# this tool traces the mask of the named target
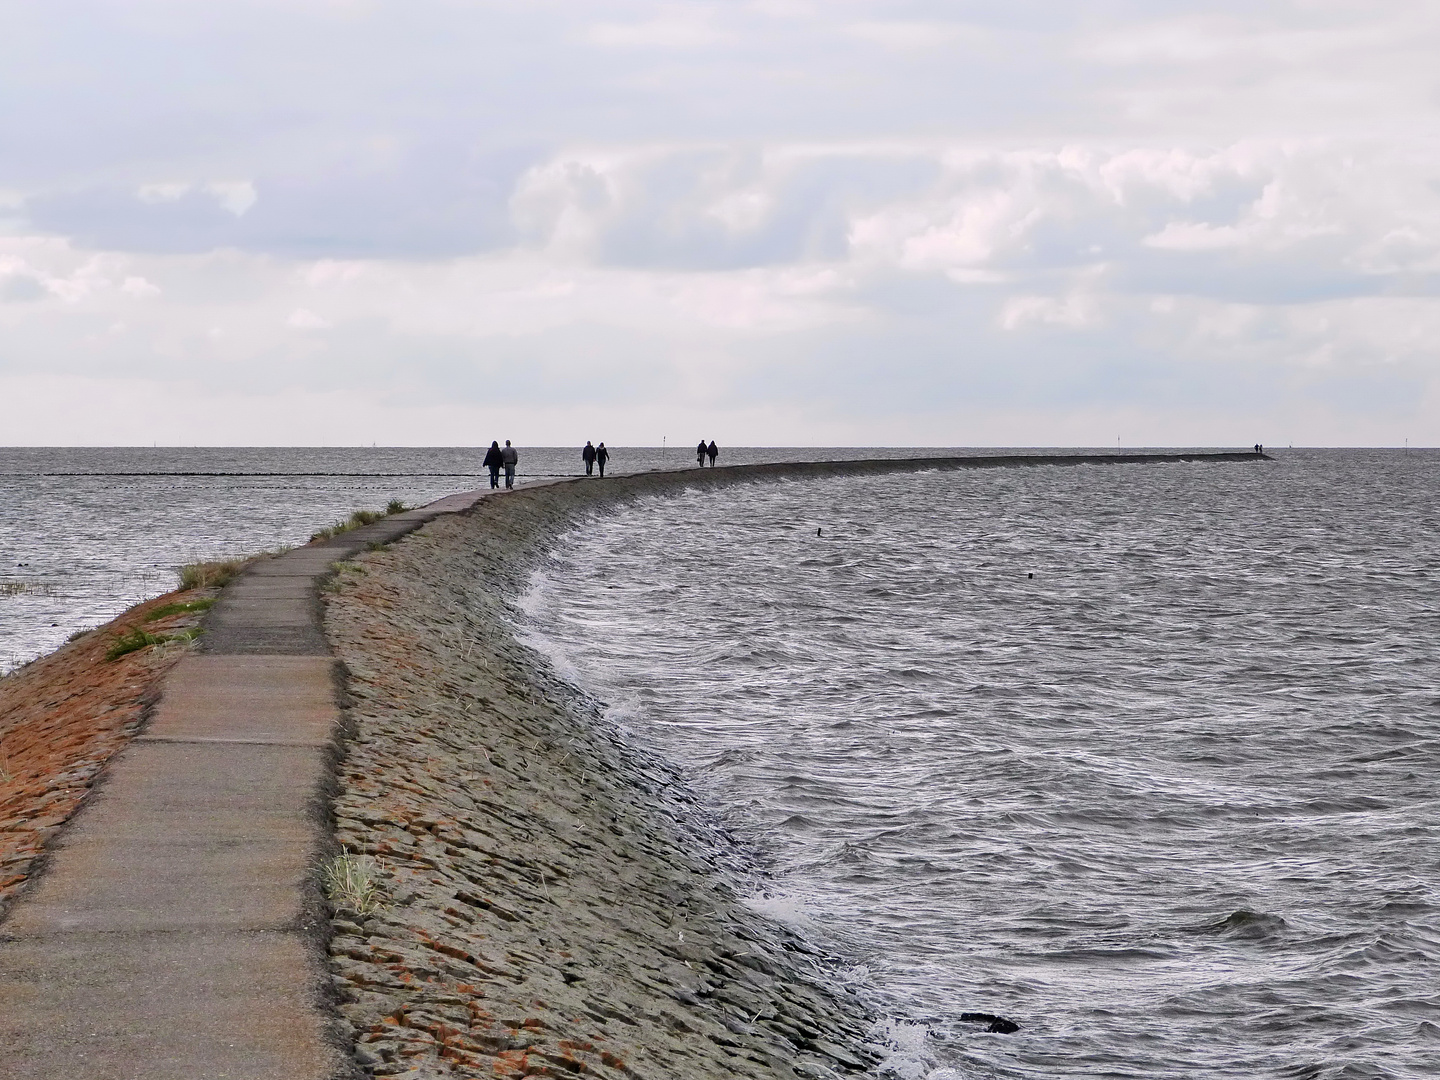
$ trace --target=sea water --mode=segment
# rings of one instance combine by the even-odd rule
[[[843,955],[885,1017],[890,1072],[906,1077],[1415,1078],[1440,1076],[1440,603],[1440,455],[1298,450],[1271,462],[1008,468],[755,483],[646,498],[589,520],[562,539],[523,603],[525,632],[639,741],[688,768],[701,792],[772,865],[753,899]],[[1000,1014],[1022,1025],[1006,1036],[959,1018],[971,1010]]]
[[[235,558],[306,542],[313,533],[360,509],[375,510],[395,498],[413,506],[489,483],[482,467],[484,448],[213,448],[0,448],[0,674],[59,646],[72,634],[108,620],[135,603],[175,588],[178,566],[194,561]],[[720,464],[833,458],[917,456],[954,453],[945,449],[722,448]],[[582,470],[580,447],[519,447],[518,484],[576,474]],[[611,473],[695,467],[694,448],[611,448]]]

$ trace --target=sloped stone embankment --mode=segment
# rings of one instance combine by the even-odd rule
[[[619,742],[598,715],[508,631],[507,606],[550,537],[600,501],[675,484],[675,478],[653,475],[521,491],[482,501],[467,515],[438,521],[393,547],[342,566],[328,594],[327,635],[348,670],[348,735],[333,806],[338,843],[380,860],[383,909],[366,917],[338,909],[330,959],[341,1011],[355,1029],[357,1059],[369,1073],[382,1077],[607,1076],[668,1080],[693,1078],[830,1076],[867,1071],[876,1058],[864,1043],[869,1021],[861,1005],[824,978],[825,960],[794,935],[745,907],[734,892],[733,845],[690,804],[685,782],[663,763]]]

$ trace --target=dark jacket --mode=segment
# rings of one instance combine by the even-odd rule
[[[586,462],[592,462],[596,459],[597,451],[591,444],[587,443],[582,452],[582,459]]]
[[[488,469],[497,469],[501,467],[502,463],[502,456],[500,448],[496,446],[493,446],[488,449],[483,461],[484,467]]]

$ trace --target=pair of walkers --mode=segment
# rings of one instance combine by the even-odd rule
[[[697,463],[700,467],[704,467],[708,456],[710,467],[714,468],[719,453],[718,445],[712,440],[708,444],[702,439],[697,446]]]
[[[503,450],[497,441],[493,441],[483,460],[484,465],[489,471],[491,489],[499,487],[499,472],[503,468],[505,475],[505,487],[509,489],[513,488],[516,468],[518,461],[518,452],[507,438]]]
[[[605,469],[609,456],[609,452],[603,441],[596,447],[588,440],[581,453],[585,468],[585,472],[587,476],[593,475],[593,471],[598,465],[599,477],[604,478]]]

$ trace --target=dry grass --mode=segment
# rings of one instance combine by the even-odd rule
[[[343,850],[322,868],[322,884],[327,897],[337,909],[348,910],[360,916],[366,916],[383,908],[379,892],[379,883],[384,866],[373,856],[352,854],[347,850]]]
[[[53,586],[39,581],[17,580],[0,581],[0,597],[13,597],[29,595],[53,595]]]
[[[106,654],[107,660],[114,661],[127,654],[147,647],[174,642],[192,642],[202,633],[198,628],[184,630],[172,635],[160,634],[152,634],[138,628],[133,628],[117,635]]]
[[[235,578],[251,560],[245,559],[230,560],[193,563],[180,567],[180,586],[182,590],[209,588],[221,588]]]
[[[383,511],[355,510],[349,518],[319,530],[311,536],[312,542],[323,541],[364,526],[372,524],[394,514],[404,512],[410,508],[400,499],[392,499]]]

